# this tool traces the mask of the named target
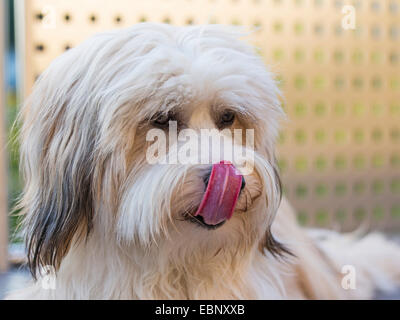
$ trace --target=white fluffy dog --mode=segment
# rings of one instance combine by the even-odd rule
[[[243,34],[236,29],[214,25],[182,27],[144,23],[125,30],[99,34],[61,56],[41,75],[21,113],[21,162],[26,185],[20,205],[23,213],[29,264],[36,281],[30,287],[13,294],[9,298],[42,299],[320,299],[372,298],[374,289],[390,289],[400,281],[400,247],[375,234],[359,239],[326,231],[312,234],[298,226],[293,212],[285,198],[281,199],[280,183],[274,155],[274,147],[280,120],[283,116],[276,82],[251,47],[239,39]],[[166,132],[173,121],[177,124],[177,131],[211,129],[221,130],[254,129],[254,171],[242,176],[238,163],[184,164],[150,164],[146,155],[150,142],[146,139],[148,131],[155,128]],[[55,287],[49,288],[43,285],[43,269],[55,269]],[[354,268],[349,289],[342,268],[349,265]],[[171,154],[173,143],[169,141],[166,154]]]

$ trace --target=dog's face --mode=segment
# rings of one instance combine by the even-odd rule
[[[140,24],[130,29],[96,36],[58,58],[40,78],[22,113],[22,131],[21,152],[26,186],[21,204],[26,216],[25,224],[31,265],[33,269],[43,264],[58,266],[72,243],[94,232],[127,248],[153,248],[184,256],[197,251],[215,253],[222,249],[233,252],[265,247],[273,253],[279,253],[279,246],[270,233],[270,227],[280,200],[280,186],[274,156],[274,144],[282,111],[278,98],[278,90],[271,75],[249,46],[239,40],[237,32],[218,26],[205,26],[181,28],[163,25]],[[240,154],[249,149],[246,138],[250,129],[254,136],[251,170],[244,173],[240,164],[223,154],[208,163],[150,163],[148,150],[155,143],[147,138],[152,129],[165,134],[166,147],[162,150],[168,158],[186,145],[181,141],[173,141],[170,130],[173,124],[177,134],[188,131],[199,133],[206,128],[215,135],[234,136],[235,130],[241,134],[241,139],[230,140]],[[214,165],[222,160],[229,160],[234,164],[226,166],[243,176],[240,184],[225,180],[224,190],[238,189],[238,199],[227,201],[226,206],[233,205],[233,215],[224,214],[216,223],[208,223],[198,212],[201,201],[210,201],[205,194],[208,187],[214,194],[223,183],[209,174],[222,168]],[[193,155],[201,157],[202,148]],[[207,148],[213,149],[214,139]]]

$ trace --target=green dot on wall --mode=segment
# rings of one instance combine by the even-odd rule
[[[371,137],[372,135],[372,140],[376,143],[382,142],[381,141],[383,137],[383,134],[381,129],[377,128],[375,128],[372,132]]]
[[[357,27],[357,28],[353,30],[353,36],[359,38],[361,37],[364,31],[362,27],[360,26]]]
[[[397,91],[399,88],[400,90],[400,79],[398,78],[392,78],[390,81],[390,85],[391,89]]]
[[[307,170],[307,159],[304,157],[298,157],[295,162],[295,170],[299,172],[303,172]]]
[[[321,63],[324,61],[324,53],[322,49],[316,49],[314,53],[314,58],[316,62]]]
[[[364,83],[362,78],[358,77],[357,77],[353,79],[353,87],[356,89],[361,89],[363,87],[363,83]]]
[[[345,105],[342,103],[336,103],[334,106],[334,112],[336,116],[341,116],[345,115]]]
[[[275,61],[279,61],[283,60],[284,55],[284,51],[280,48],[276,49],[275,49],[273,53],[273,57]]]
[[[314,25],[314,31],[316,35],[322,35],[324,31],[324,26],[322,24],[318,23]]]
[[[391,210],[391,216],[396,219],[399,219],[400,217],[400,206],[394,206]]]
[[[334,53],[334,61],[338,63],[339,63],[343,62],[344,58],[344,55],[342,51],[340,50],[336,50]]]
[[[339,90],[343,88],[345,84],[345,82],[343,78],[341,77],[336,77],[334,81],[334,85],[337,90]]]
[[[304,27],[303,23],[300,22],[296,22],[294,25],[294,31],[296,35],[299,35],[303,33],[304,31]]]
[[[278,87],[282,89],[283,87],[284,89],[285,83],[284,79],[282,75],[277,75],[276,77],[276,81],[278,85]]]
[[[378,154],[374,154],[376,155],[373,155],[372,160],[372,164],[374,168],[379,168],[383,167],[384,163],[384,159],[382,155]]]
[[[241,25],[241,22],[237,19],[233,19],[231,23],[233,25],[237,26]]]
[[[295,135],[295,139],[297,144],[304,144],[306,141],[306,134],[304,130],[300,129],[298,129],[297,131],[296,129]]]
[[[400,113],[400,102],[399,104],[393,103],[392,105],[391,103],[390,110],[390,114],[393,115],[399,115]]]
[[[324,156],[318,156],[315,161],[315,165],[318,170],[321,171],[325,170],[327,166],[327,161]]]
[[[373,88],[373,89],[377,90],[381,88],[382,86],[382,79],[380,77],[376,76],[371,80],[371,84]]]
[[[366,219],[366,210],[363,208],[356,208],[354,212],[354,216],[356,220],[360,221],[364,219],[365,217]]]
[[[358,143],[362,143],[364,140],[364,134],[363,129],[359,128],[354,130],[354,134],[353,134],[355,142]]]
[[[317,211],[315,216],[317,224],[320,225],[326,225],[328,221],[328,213],[325,209],[321,209]]]
[[[358,195],[359,195],[363,194],[366,188],[366,186],[364,182],[362,181],[356,181],[353,186],[354,193]]]
[[[381,10],[381,3],[380,5],[379,1],[373,0],[375,1],[372,1],[370,6],[372,11],[373,11],[377,12]]]
[[[301,49],[296,49],[294,53],[294,58],[297,63],[303,62],[305,58],[305,54],[303,50]]]
[[[346,219],[346,213],[344,209],[338,209],[335,213],[335,220],[340,221],[338,222],[343,223]]]
[[[281,145],[285,143],[286,139],[286,133],[283,131],[282,130],[279,134],[278,139],[278,143]]]
[[[375,39],[379,39],[381,36],[381,32],[382,34],[380,26],[378,26],[376,25],[371,28],[371,34]]]
[[[325,87],[326,83],[326,82],[323,76],[322,75],[318,75],[320,76],[315,77],[314,82],[313,80],[314,86],[317,89],[323,89]]]
[[[354,156],[353,163],[355,168],[361,170],[359,169],[363,169],[365,166],[366,161],[364,156],[361,154],[359,154]]]
[[[277,162],[279,169],[281,173],[285,173],[285,172],[287,168],[287,161],[285,159],[281,158],[280,158]]]
[[[384,217],[384,209],[381,207],[375,207],[373,210],[373,217],[377,220],[382,220]]]
[[[346,186],[344,183],[340,182],[338,183],[336,183],[335,188],[335,194],[338,196],[343,196],[346,192],[347,187]]]
[[[339,37],[340,36],[343,34],[343,29],[341,25],[339,24],[335,26],[334,27],[334,31],[335,35]]]
[[[296,87],[299,90],[303,89],[305,86],[305,78],[301,75],[297,75],[294,80],[295,89]]]
[[[396,14],[399,10],[399,4],[395,1],[397,0],[392,0],[389,5],[389,10],[392,14]]]
[[[359,50],[356,50],[353,54],[352,59],[354,63],[359,64],[362,62],[363,58],[363,52]]]
[[[295,115],[299,117],[302,116],[304,116],[306,113],[306,106],[302,103],[297,103],[295,106]]]
[[[324,0],[314,0],[314,5],[317,7],[319,7],[323,5],[324,4]]]
[[[365,107],[364,105],[360,103],[357,103],[353,105],[353,113],[358,116],[360,116],[364,114],[365,114]]]
[[[374,181],[373,181],[372,185],[372,189],[374,194],[382,194],[384,190],[384,183],[380,180],[376,180]]]
[[[391,192],[395,194],[399,194],[400,192],[400,179],[395,178],[395,179],[392,180],[390,186]]]
[[[400,132],[399,128],[392,128],[390,131],[390,137],[393,142],[398,143],[400,142]]]
[[[384,113],[384,109],[382,105],[376,103],[372,105],[372,113],[376,116],[380,116]]]
[[[335,142],[338,144],[342,144],[346,142],[346,140],[347,136],[345,131],[341,129],[339,129],[335,131],[334,136]]]
[[[314,111],[315,109],[315,114],[318,116],[322,116],[326,114],[326,109],[327,109],[324,103],[322,102],[318,102],[315,106]]]
[[[373,51],[371,54],[371,61],[376,64],[381,62],[382,60],[382,56],[381,52],[377,51]]]
[[[394,168],[400,167],[400,155],[398,154],[392,154],[390,158],[390,162],[392,167],[396,167]]]
[[[273,29],[275,33],[279,33],[283,31],[283,24],[279,21],[278,21],[274,23],[273,28]]]
[[[326,185],[321,183],[319,185],[318,183],[316,187],[315,188],[315,192],[318,197],[322,197],[326,195],[327,194],[327,190],[328,190]]]
[[[305,226],[307,224],[308,220],[308,214],[304,211],[299,211],[298,215],[297,216],[298,221],[300,225]]]
[[[344,156],[343,155],[339,155],[335,157],[334,161],[334,165],[336,169],[341,170],[346,168],[346,160]]]
[[[394,65],[398,63],[399,59],[399,55],[395,52],[392,52],[389,57],[389,59],[390,63]]]
[[[315,140],[319,143],[324,143],[326,140],[326,132],[322,129],[318,129],[315,133]]]
[[[300,185],[297,185],[295,192],[297,197],[299,198],[303,198],[307,195],[308,191],[307,186],[302,184],[298,184]]]

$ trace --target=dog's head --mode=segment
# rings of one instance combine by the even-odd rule
[[[21,205],[26,216],[25,223],[30,265],[34,273],[39,265],[53,265],[57,267],[72,245],[95,232],[125,248],[156,248],[184,256],[197,251],[210,252],[266,249],[273,254],[279,254],[284,248],[272,236],[270,228],[280,200],[280,183],[274,156],[274,144],[278,130],[278,123],[283,114],[278,97],[279,92],[271,75],[249,45],[240,40],[237,30],[219,26],[176,27],[158,24],[140,24],[130,29],[97,35],[56,59],[37,81],[33,93],[22,111],[21,158],[26,185]],[[231,153],[214,154],[204,162],[203,153],[208,150],[219,150],[212,137],[226,136],[235,148]],[[209,130],[211,137],[206,144],[201,130]],[[239,161],[234,154],[247,154]],[[179,161],[189,153],[189,161]]]

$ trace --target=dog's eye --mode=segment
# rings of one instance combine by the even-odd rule
[[[164,127],[168,126],[169,122],[170,121],[174,121],[175,119],[175,118],[172,113],[159,113],[154,116],[151,121],[154,126],[160,127]]]
[[[224,127],[232,125],[235,119],[235,114],[234,112],[230,110],[225,110],[227,111],[224,111],[220,118],[220,126]]]

